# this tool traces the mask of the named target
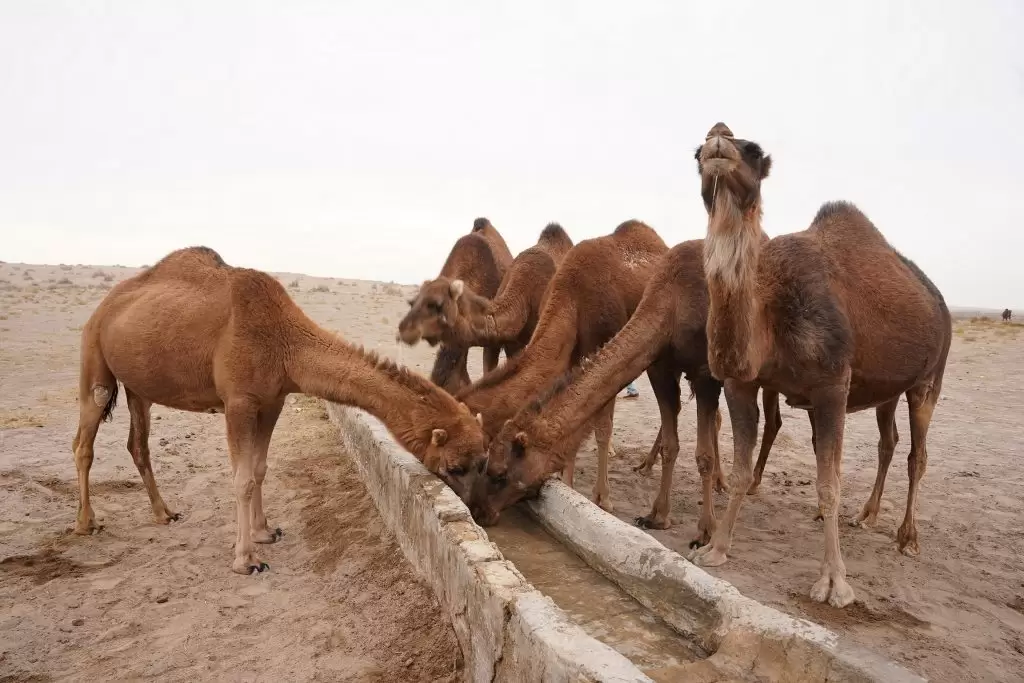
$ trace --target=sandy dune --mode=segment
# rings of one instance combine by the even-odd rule
[[[317,405],[301,397],[289,403],[272,443],[266,498],[269,517],[288,534],[264,553],[273,571],[254,579],[230,574],[233,510],[222,418],[154,409],[152,456],[163,497],[184,519],[166,528],[151,523],[147,498],[125,447],[128,411],[119,407],[113,424],[101,426],[94,469],[95,503],[105,531],[89,539],[70,535],[76,506],[75,473],[70,447],[76,419],[77,359],[80,327],[111,283],[132,274],[131,268],[0,265],[0,441],[0,680],[160,676],[171,681],[210,675],[226,680],[455,680],[461,664],[452,630],[383,530],[371,503],[340,455]],[[815,515],[814,470],[806,413],[783,408],[783,424],[758,495],[746,499],[729,563],[712,571],[754,598],[832,627],[936,680],[1018,681],[1024,666],[1024,525],[1019,416],[1024,410],[1024,327],[960,320],[930,438],[930,458],[919,511],[920,558],[906,558],[896,551],[894,538],[905,504],[909,439],[905,409],[898,416],[901,441],[891,469],[877,530],[841,528],[843,548],[858,603],[841,612],[812,603],[804,596],[816,576],[823,539]],[[278,275],[314,320],[427,373],[433,355],[429,347],[398,348],[392,338],[412,287]],[[646,479],[629,468],[645,454],[658,428],[656,404],[645,378],[640,381],[641,398],[617,406],[612,484],[616,513],[626,520],[648,511],[661,471]],[[694,406],[689,403],[681,413],[672,529],[651,534],[682,552],[695,524],[699,497],[694,460]],[[842,515],[851,519],[869,494],[875,471],[877,432],[872,411],[849,416],[845,449]],[[592,441],[578,459],[577,489],[590,494],[596,462]],[[731,433],[726,419],[721,443],[725,462],[731,461]],[[471,373],[478,377],[480,353],[472,353]]]

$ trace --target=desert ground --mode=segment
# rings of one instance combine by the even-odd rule
[[[0,681],[111,677],[325,680],[457,680],[461,665],[455,638],[428,589],[420,583],[385,530],[314,400],[292,397],[272,440],[265,500],[271,524],[286,530],[281,543],[260,547],[272,571],[248,578],[230,573],[234,516],[222,417],[180,413],[155,407],[150,449],[162,496],[183,519],[164,528],[152,522],[146,495],[126,448],[128,414],[123,405],[99,432],[92,481],[101,533],[88,538],[72,535],[77,496],[70,442],[76,426],[79,329],[108,287],[136,270],[117,267],[0,265],[0,580]],[[894,540],[905,506],[909,436],[905,409],[897,416],[901,440],[889,474],[878,527],[868,530],[841,525],[843,552],[858,602],[842,611],[813,603],[805,596],[817,575],[823,540],[816,514],[813,456],[806,413],[783,407],[783,423],[759,492],[745,500],[728,564],[708,571],[735,584],[745,594],[789,613],[818,621],[936,681],[1020,681],[1024,663],[1024,523],[1019,416],[1024,404],[1024,326],[958,319],[944,385],[929,435],[929,461],[918,512],[920,557],[899,555]],[[310,317],[350,339],[428,373],[434,352],[428,346],[398,347],[394,332],[415,287],[277,274]],[[657,405],[646,379],[640,379],[641,398],[617,404],[611,480],[615,514],[628,521],[648,511],[661,471],[645,478],[631,469],[646,453],[658,429]],[[671,529],[650,533],[684,555],[698,514],[699,481],[693,459],[695,422],[692,402],[681,413]],[[843,520],[852,519],[870,492],[876,469],[877,430],[873,410],[848,417],[841,500]],[[577,459],[576,488],[589,495],[595,472],[595,450],[590,440]],[[731,461],[731,432],[723,399],[722,457],[727,469]],[[470,374],[480,374],[480,352],[473,351]],[[724,511],[727,495],[716,494],[716,510]]]

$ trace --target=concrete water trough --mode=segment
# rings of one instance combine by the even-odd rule
[[[634,681],[833,681],[898,683],[925,680],[815,623],[789,616],[741,595],[732,585],[705,572],[646,533],[606,513],[557,480],[544,486],[540,498],[505,512],[501,524],[486,531],[473,521],[467,508],[452,491],[394,442],[381,422],[363,412],[329,403],[327,412],[338,427],[345,455],[354,459],[367,489],[410,562],[434,591],[452,623],[464,655],[467,681],[621,682]]]

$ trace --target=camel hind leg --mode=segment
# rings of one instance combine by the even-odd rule
[[[139,472],[149,497],[155,521],[159,524],[166,524],[180,519],[180,515],[170,510],[161,497],[155,479],[150,460],[149,443],[151,403],[125,387],[126,400],[131,418],[127,447]]]
[[[873,527],[876,523],[888,470],[899,438],[895,419],[895,415],[899,402],[899,397],[876,408],[876,419],[879,432],[878,453],[878,467],[874,484],[870,497],[855,520],[850,522],[851,526]]]
[[[762,404],[765,420],[759,453],[754,470],[754,480],[748,490],[748,495],[755,494],[760,486],[769,453],[780,430],[782,422],[779,404],[779,393],[768,389],[762,389]]]
[[[941,380],[935,387],[929,384],[912,388],[907,394],[910,417],[911,449],[908,459],[909,484],[906,511],[904,520],[897,532],[897,539],[899,550],[906,555],[916,557],[920,551],[917,538],[916,515],[916,505],[920,484],[926,470],[928,458],[926,444],[927,435],[933,412],[940,392]]]
[[[118,388],[117,381],[98,353],[93,354],[90,348],[83,346],[82,363],[80,378],[79,401],[80,414],[79,422],[72,445],[79,484],[79,503],[75,528],[75,534],[86,535],[96,533],[102,529],[96,522],[90,499],[89,476],[94,454],[94,443],[100,422],[111,419],[111,415],[116,403]]]

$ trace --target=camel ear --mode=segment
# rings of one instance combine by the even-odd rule
[[[457,300],[463,294],[464,288],[464,282],[459,279],[455,279],[450,284],[450,293],[453,299]]]
[[[761,176],[760,176],[762,180],[768,177],[772,166],[772,159],[770,155],[765,155],[762,160],[761,169]]]
[[[438,447],[443,446],[446,442],[448,437],[447,432],[443,429],[434,429],[432,432],[431,442],[433,446]]]
[[[481,412],[476,414],[476,419],[481,428],[483,427],[483,420]]]

